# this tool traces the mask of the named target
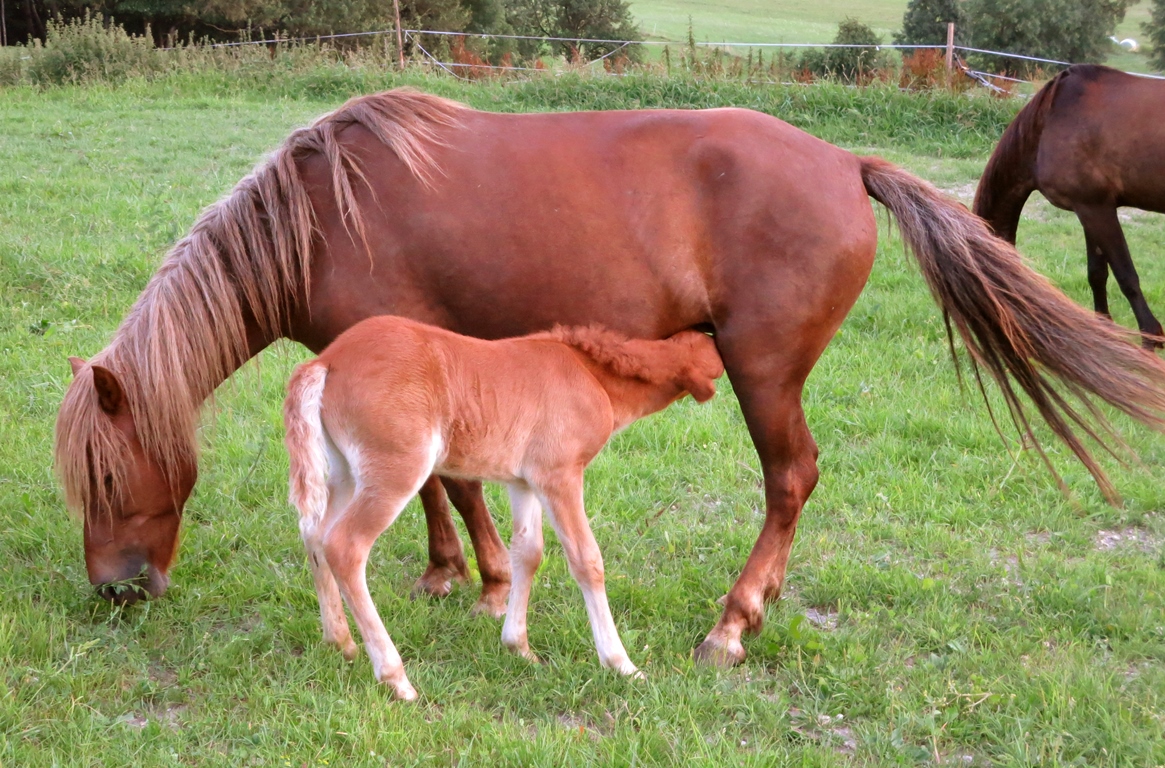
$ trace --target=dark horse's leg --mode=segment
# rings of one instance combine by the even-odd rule
[[[1107,298],[1097,294],[1097,284],[1093,278],[1093,255],[1098,253],[1107,261],[1120,288],[1132,307],[1140,331],[1147,336],[1159,337],[1165,334],[1160,323],[1151,312],[1141,290],[1139,280],[1114,206],[1105,205],[1095,206],[1078,206],[1075,211],[1085,231],[1089,252],[1089,279],[1098,313],[1107,310]],[[1142,345],[1149,350],[1163,346],[1161,342],[1145,339]]]
[[[504,615],[510,582],[510,573],[508,553],[497,532],[483,498],[481,483],[440,478],[434,475],[419,490],[428,530],[429,565],[414,587],[414,591],[440,597],[449,594],[454,580],[466,582],[469,574],[460,539],[452,521],[446,500],[446,492],[466,524],[474,547],[482,580],[482,595],[473,610],[497,617]]]

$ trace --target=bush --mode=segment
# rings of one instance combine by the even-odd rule
[[[1159,70],[1165,71],[1165,0],[1152,0],[1152,6],[1150,10],[1150,20],[1142,23],[1142,29],[1149,40],[1150,64]]]
[[[890,67],[890,62],[885,55],[872,46],[879,46],[884,41],[867,25],[848,17],[840,25],[832,44],[844,46],[871,46],[867,47],[841,47],[821,49],[809,49],[801,56],[799,68],[813,75],[831,77],[843,82],[864,84],[870,82],[878,71]]]
[[[1134,0],[966,0],[974,47],[1076,63],[1102,61],[1111,49],[1109,38]],[[1018,74],[1026,74],[1039,67],[1038,63],[1002,56],[975,55],[972,59],[982,67]]]
[[[36,84],[79,83],[93,81],[118,82],[132,75],[149,75],[161,70],[162,64],[149,36],[136,36],[128,34],[123,27],[86,13],[85,17],[67,22],[48,22],[44,46],[37,41],[31,48],[23,49],[30,53],[27,69],[28,77]]]

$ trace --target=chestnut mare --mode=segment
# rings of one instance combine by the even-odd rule
[[[583,507],[583,471],[615,432],[691,393],[700,403],[715,395],[715,379],[725,372],[713,340],[699,331],[683,331],[663,341],[632,340],[599,328],[562,328],[499,342],[474,339],[400,317],[385,316],[364,320],[339,336],[317,359],[300,365],[291,377],[284,409],[292,502],[300,511],[300,528],[314,575],[326,641],[337,646],[349,660],[356,652],[340,598],[348,605],[372,661],[376,679],[392,686],[397,697],[409,701],[417,696],[367,589],[366,564],[372,546],[434,471],[445,476],[507,483],[514,525],[510,551],[513,579],[501,640],[508,648],[530,659],[526,621],[531,585],[543,555],[542,510],[547,514],[566,554],[570,572],[582,590],[601,664],[628,676],[639,674],[619,639],[605,592],[603,562]]]
[[[696,652],[697,660],[732,664],[745,658],[741,635],[762,627],[765,600],[779,597],[799,515],[818,478],[817,451],[800,406],[804,381],[865,285],[876,251],[876,227],[870,196],[890,209],[933,295],[977,363],[995,378],[1020,429],[1030,435],[1023,391],[1052,429],[1081,459],[1110,498],[1116,494],[1076,432],[1104,433],[1104,417],[1089,402],[1073,407],[1071,398],[1092,395],[1157,428],[1165,427],[1165,364],[1129,343],[1126,332],[1072,302],[1029,267],[978,218],[929,184],[881,159],[853,155],[764,114],[738,109],[526,114],[483,113],[432,96],[400,90],[355,99],[291,137],[224,199],[208,208],[167,257],[105,349],[77,370],[57,418],[56,462],[69,504],[84,511],[86,560],[90,579],[110,599],[132,599],[137,590],[119,593],[109,583],[131,579],[152,596],[165,590],[182,508],[196,479],[195,425],[199,406],[229,374],[277,338],[288,337],[318,352],[346,329],[371,315],[398,314],[479,338],[501,338],[596,321],[634,338],[663,338],[690,327],[712,331],[758,453],[765,483],[766,520],[740,577],[727,594],[722,617]],[[444,483],[467,520],[481,567],[485,602],[508,591],[508,563],[477,486],[453,479]],[[431,539],[430,573],[455,574],[462,567],[461,549],[435,479],[422,488]]]
[[[1146,303],[1116,210],[1123,205],[1165,214],[1165,81],[1139,77],[1100,65],[1075,65],[1057,75],[1034,96],[1007,128],[986,167],[974,200],[974,212],[986,220],[998,235],[1014,244],[1022,209],[1031,192],[1038,190],[1055,206],[1075,213],[1084,229],[1087,252],[1088,276],[1096,313],[1109,316],[1107,286],[1109,267],[1133,310],[1146,348],[1162,347],[1164,331]]]

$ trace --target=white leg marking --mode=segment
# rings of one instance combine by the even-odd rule
[[[570,571],[582,591],[601,664],[625,675],[643,676],[630,659],[621,641],[610,610],[606,593],[602,555],[594,538],[583,508],[581,477],[577,482],[569,482],[559,491],[544,495],[544,506],[567,557]]]
[[[513,519],[513,531],[510,548],[512,580],[505,620],[502,631],[502,642],[508,648],[531,660],[537,660],[528,647],[527,613],[530,594],[534,576],[542,560],[544,542],[542,532],[542,509],[537,497],[525,484],[508,484],[509,497]]]

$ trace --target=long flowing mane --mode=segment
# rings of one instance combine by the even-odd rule
[[[143,450],[173,478],[197,455],[194,434],[200,404],[249,357],[244,312],[250,314],[268,338],[278,338],[295,303],[308,292],[316,217],[297,164],[310,154],[320,154],[328,161],[335,201],[351,234],[363,243],[365,227],[353,187],[366,182],[355,155],[341,133],[350,126],[362,126],[398,157],[422,183],[429,183],[435,170],[428,148],[440,141],[439,130],[457,124],[462,105],[405,88],[354,99],[292,134],[225,197],[202,212],[189,233],[174,246],[122,322],[109,346],[90,360],[111,370],[122,383]],[[71,510],[101,508],[116,500],[125,472],[125,440],[99,408],[90,365],[80,371],[66,393],[56,424],[55,464]],[[110,475],[112,483],[91,482]],[[103,498],[89,498],[95,489]]]

